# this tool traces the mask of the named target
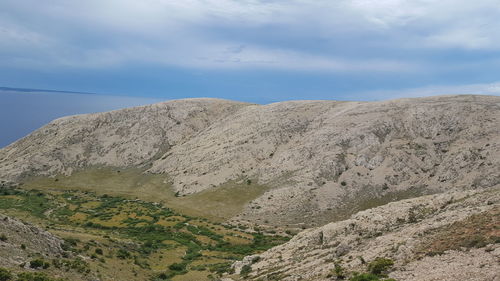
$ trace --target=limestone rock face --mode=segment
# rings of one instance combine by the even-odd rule
[[[393,260],[395,265],[389,276],[398,280],[495,280],[500,277],[500,245],[498,244],[500,216],[500,185],[480,191],[447,192],[443,194],[431,195],[395,202],[379,207],[360,212],[346,220],[303,231],[288,242],[264,252],[251,266],[251,271],[247,280],[337,280],[331,275],[336,264],[341,265],[347,277],[353,271],[362,272],[367,270],[367,264],[379,257]]]
[[[235,111],[245,104],[213,99],[187,99],[101,113],[72,116],[60,118],[37,130],[28,136],[0,150],[0,177],[7,179],[21,179],[26,176],[41,175],[69,174],[76,169],[99,165],[122,167],[142,167],[158,159],[173,146],[183,143],[207,127],[217,119],[235,112]]]
[[[0,214],[0,235],[5,238],[0,243],[0,266],[4,266],[8,267],[17,266],[30,260],[29,258],[34,254],[41,254],[46,257],[49,258],[61,257],[64,252],[61,246],[63,241],[59,238],[40,228],[30,224],[26,224],[16,219]]]
[[[235,220],[285,225],[318,225],[335,220],[344,219],[357,211],[396,200],[449,190],[476,189],[491,187],[500,183],[500,97],[488,96],[443,96],[437,97],[371,102],[295,101],[258,105],[212,99],[193,99],[173,101],[104,113],[66,117],[54,121],[0,151],[0,180],[16,182],[33,175],[71,174],[75,170],[95,166],[138,167],[149,173],[165,174],[175,191],[187,195],[205,190],[232,180],[250,180],[269,187],[268,191],[248,204],[243,212],[235,215]]]

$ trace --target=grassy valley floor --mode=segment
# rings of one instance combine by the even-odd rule
[[[172,210],[166,203],[152,202],[140,199],[131,199],[83,190],[63,190],[59,188],[36,190],[5,188],[0,190],[0,212],[40,226],[55,235],[64,239],[63,247],[68,253],[69,258],[48,260],[40,253],[31,254],[33,260],[38,259],[48,266],[42,266],[36,271],[52,276],[69,276],[60,272],[64,270],[77,272],[83,280],[90,280],[94,277],[104,280],[212,280],[231,270],[231,264],[247,255],[256,254],[287,241],[290,237],[261,232],[257,229],[250,231],[244,226],[231,226],[204,218],[191,216]],[[21,268],[10,268],[13,270],[19,272]],[[72,267],[75,262],[79,264]]]

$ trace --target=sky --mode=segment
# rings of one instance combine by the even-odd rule
[[[0,86],[89,92],[102,94],[171,99],[190,97],[216,97],[261,103],[293,99],[309,99],[372,100],[419,95],[417,90],[424,89],[423,95],[447,94],[469,89],[475,94],[499,94],[500,70],[500,4],[498,0],[294,0],[88,0],[84,1],[64,0],[1,0],[0,5]]]
[[[46,0],[1,0],[0,5],[0,87],[29,88],[97,93],[89,96],[58,93],[0,93],[0,111],[4,112],[1,127],[9,127],[12,133],[0,136],[0,147],[52,119],[65,115],[100,111],[164,100],[194,97],[214,97],[265,104],[273,102],[296,99],[375,100],[450,94],[477,94],[500,95],[500,0],[202,0]],[[37,115],[22,111],[36,105]],[[25,117],[8,118],[6,112]]]

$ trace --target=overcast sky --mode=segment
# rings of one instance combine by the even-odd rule
[[[463,93],[484,94],[500,94],[500,2],[496,0],[270,0],[87,0],[83,1],[61,0],[1,0],[0,8],[0,86],[78,91],[169,99],[189,97],[217,97],[264,103],[290,99],[354,99],[369,100],[408,96]]]

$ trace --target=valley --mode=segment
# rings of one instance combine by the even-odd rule
[[[500,226],[500,97],[464,95],[368,102],[314,101],[291,101],[262,105],[215,99],[185,99],[108,112],[63,117],[53,121],[0,151],[0,281],[52,281],[56,280],[99,281],[117,280],[228,281],[327,281],[334,280],[367,281],[499,280]]]
[[[257,228],[251,230],[244,226],[232,226],[181,214],[174,211],[162,204],[149,202],[138,199],[132,200],[105,194],[99,195],[89,191],[64,191],[60,189],[30,190],[30,191],[12,188],[3,188],[0,192],[0,212],[7,215],[41,226],[64,241],[61,246],[66,252],[62,254],[73,258],[48,258],[42,253],[37,253],[25,248],[31,261],[40,260],[49,265],[40,272],[53,276],[75,280],[146,280],[210,280],[230,271],[232,263],[248,255],[259,253],[289,240],[290,235],[284,233],[264,232]],[[74,268],[70,266],[66,273],[59,272],[62,265],[76,262],[80,265]],[[2,233],[8,242],[14,233]],[[5,260],[1,259],[0,265],[5,265]]]

